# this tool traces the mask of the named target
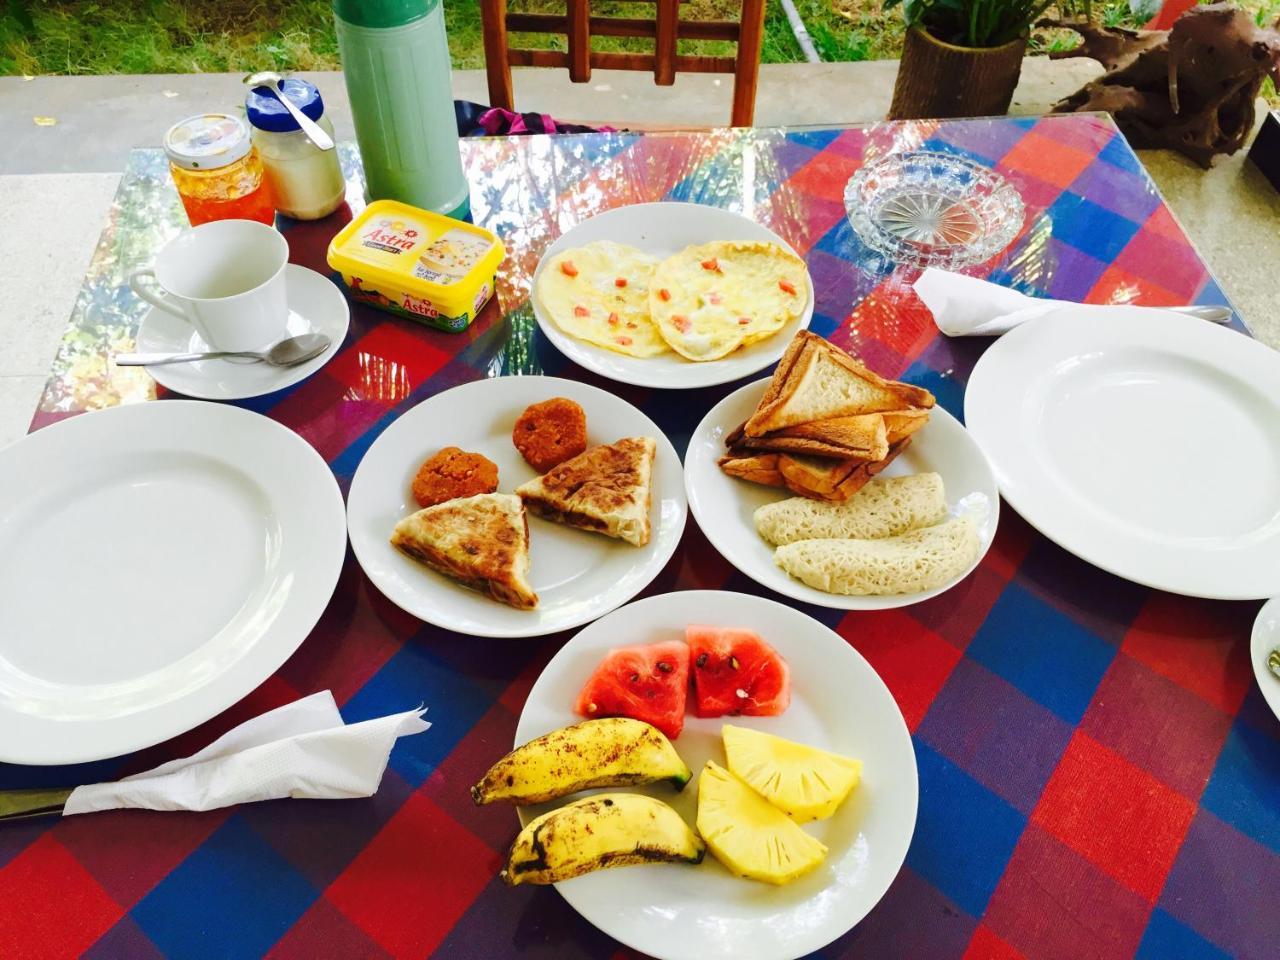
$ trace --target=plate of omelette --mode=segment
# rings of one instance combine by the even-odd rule
[[[554,346],[575,363],[604,377],[629,384],[666,389],[698,388],[735,381],[775,364],[797,331],[809,327],[814,305],[812,281],[802,258],[775,232],[735,212],[696,204],[662,202],[633,205],[610,210],[579,223],[550,245],[535,272],[531,299],[539,326]]]

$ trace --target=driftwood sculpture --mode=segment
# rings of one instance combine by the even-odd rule
[[[1055,105],[1054,112],[1108,111],[1136,147],[1171,147],[1207,168],[1216,155],[1233,153],[1241,147],[1255,122],[1255,99],[1266,75],[1280,76],[1280,34],[1274,29],[1258,27],[1243,11],[1227,3],[1195,7],[1180,17],[1170,30],[1141,32],[1062,21],[1048,21],[1041,25],[1068,28],[1080,34],[1084,41],[1076,48],[1050,54],[1055,58],[1085,56],[1099,61],[1108,72]]]

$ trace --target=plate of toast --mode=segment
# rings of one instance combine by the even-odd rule
[[[425,621],[465,634],[501,637],[538,636],[581,625],[628,601],[653,580],[673,555],[688,515],[678,454],[655,423],[629,403],[593,386],[555,378],[527,376],[486,379],[453,388],[418,404],[391,424],[372,445],[357,468],[348,497],[348,531],[358,562],[377,588],[399,607]]]
[[[796,331],[808,327],[814,308],[813,285],[806,265],[790,245],[768,228],[733,211],[690,203],[660,202],[630,205],[606,211],[577,224],[548,247],[534,275],[531,302],[541,330],[560,352],[583,368],[619,382],[662,389],[698,388],[740,380],[775,363]]]
[[[798,600],[837,609],[885,609],[917,603],[950,589],[973,571],[991,545],[998,521],[999,497],[994,475],[980,448],[956,418],[940,407],[927,389],[885,378],[822,337],[803,330],[791,341],[772,378],[743,386],[716,405],[694,431],[685,459],[685,484],[691,510],[708,539],[731,564],[763,586]]]

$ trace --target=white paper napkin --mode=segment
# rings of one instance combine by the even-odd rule
[[[1056,299],[1031,297],[1004,286],[980,279],[935,268],[926,268],[913,285],[915,292],[931,312],[938,328],[947,336],[998,336],[1029,320],[1037,318],[1066,307],[1077,309],[1105,309],[1100,305],[1091,305]],[[1126,305],[1130,308],[1157,310],[1161,308]]]
[[[256,717],[236,727],[193,756],[169,762],[117,782],[79,786],[65,803],[64,816],[120,808],[203,811],[246,802],[280,798],[337,799],[369,797],[377,790],[396,738],[425,731],[431,725],[422,719],[423,708],[346,726],[328,689]]]

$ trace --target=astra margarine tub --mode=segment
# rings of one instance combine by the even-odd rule
[[[399,315],[452,332],[465,330],[493,294],[496,269],[506,255],[502,244],[494,234],[480,227],[391,200],[373,201],[329,243],[327,264],[339,272],[353,298]]]

